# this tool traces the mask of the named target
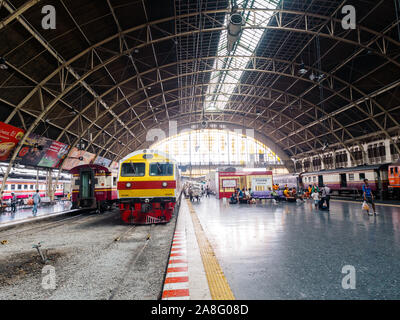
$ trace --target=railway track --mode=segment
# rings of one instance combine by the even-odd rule
[[[153,228],[154,225],[150,225],[149,230],[140,249],[136,251],[134,255],[130,258],[126,266],[121,278],[118,283],[116,287],[112,290],[110,295],[107,300],[113,300],[118,293],[122,287],[127,277],[130,273],[145,250],[150,242],[151,238],[151,232]]]
[[[33,228],[24,229],[9,233],[7,231],[1,232],[0,233],[1,237],[7,237],[20,234],[30,233],[38,232],[61,226],[69,225],[78,222],[78,223],[85,222],[91,218],[98,217],[98,215],[84,215],[84,212],[86,212],[86,210],[81,210],[82,213],[74,216],[47,223],[43,225],[32,227]]]

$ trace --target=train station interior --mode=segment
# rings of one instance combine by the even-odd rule
[[[400,0],[0,0],[0,300],[150,300],[168,303],[172,301],[251,300],[400,300]]]

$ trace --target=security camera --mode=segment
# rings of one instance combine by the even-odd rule
[[[207,127],[208,124],[207,121],[203,120],[201,123],[201,125],[203,129]]]

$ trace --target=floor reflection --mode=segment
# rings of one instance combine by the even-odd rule
[[[194,205],[204,229],[213,245],[221,265],[237,298],[244,299],[350,299],[400,298],[400,231],[399,227],[400,217],[400,208],[380,206],[376,208],[381,215],[372,218],[361,212],[361,203],[340,202],[332,201],[330,213],[316,210],[310,200],[304,204],[286,203],[275,205],[271,203],[252,205],[230,205],[217,199],[203,199],[201,203]],[[344,290],[340,284],[344,276],[341,272],[344,265],[353,265],[357,272],[357,290]]]

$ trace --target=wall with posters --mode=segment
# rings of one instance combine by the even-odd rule
[[[50,168],[57,168],[59,165],[62,159],[64,159],[69,150],[69,146],[65,144],[34,134],[30,134],[26,139],[17,157],[17,161],[22,165],[35,166]]]
[[[0,161],[4,161],[8,160],[12,151],[23,137],[25,132],[23,129],[20,129],[5,123],[1,122],[0,123]]]

